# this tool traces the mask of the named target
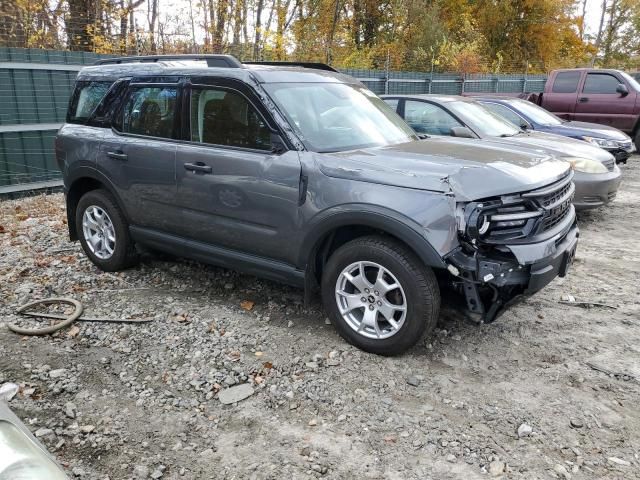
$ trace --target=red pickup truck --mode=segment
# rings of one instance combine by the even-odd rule
[[[551,73],[546,83],[544,93],[532,94],[527,98],[563,119],[574,121],[591,122],[611,126],[623,131],[633,138],[638,150],[640,150],[640,83],[627,73],[617,70],[593,69],[583,68],[584,69],[555,70]]]

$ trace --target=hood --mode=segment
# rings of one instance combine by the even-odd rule
[[[552,155],[558,157],[574,157],[585,158],[603,163],[614,161],[614,157],[608,152],[585,141],[548,133],[529,131],[511,137],[493,139],[502,143],[527,146],[537,151],[538,153]]]
[[[563,123],[560,125],[550,127],[550,131],[557,134],[574,137],[589,136],[606,139],[622,141],[629,140],[630,137],[623,132],[613,127],[593,123],[574,121],[569,121]]]
[[[507,145],[487,139],[482,140],[447,137],[441,137],[393,145],[327,154],[314,154],[320,169],[327,176],[452,194],[460,201],[468,201],[531,190],[551,183],[565,176],[570,168],[567,162],[525,146]]]

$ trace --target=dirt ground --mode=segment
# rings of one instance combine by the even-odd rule
[[[640,182],[640,156],[633,157],[623,169],[624,183],[612,206],[580,216],[580,248],[570,274],[506,313],[496,323],[477,327],[454,317],[443,317],[436,334],[401,357],[385,358],[363,353],[341,341],[319,307],[304,308],[302,292],[227,270],[146,254],[140,266],[119,274],[100,273],[82,254],[79,245],[67,241],[62,194],[0,202],[0,323],[16,321],[15,307],[31,299],[67,295],[82,301],[89,316],[105,318],[154,318],[149,324],[79,323],[51,337],[20,337],[0,325],[0,383],[15,382],[22,388],[9,405],[74,477],[104,479],[156,478],[171,479],[294,479],[303,478],[436,479],[517,478],[640,479]],[[242,384],[251,384],[254,394],[236,404],[223,405],[217,392]],[[558,303],[563,295],[614,306],[586,308]]]

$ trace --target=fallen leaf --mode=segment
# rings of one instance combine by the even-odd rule
[[[231,361],[237,361],[240,359],[241,353],[238,351],[231,351],[228,355]]]
[[[30,217],[26,214],[22,213],[18,213],[17,215],[16,213],[16,219],[20,221],[23,221]]]
[[[4,226],[0,225],[0,234],[5,233],[6,231]]]
[[[389,435],[384,437],[384,441],[387,443],[396,443],[397,441],[397,437],[393,435]]]
[[[67,333],[67,334],[69,338],[74,338],[79,334],[80,330],[79,326],[73,325],[69,330]]]
[[[217,326],[215,321],[213,321],[209,324],[208,331],[210,333],[214,333],[216,329]]]
[[[263,354],[264,353],[260,351],[256,351],[254,355],[258,357],[261,357]]]
[[[66,255],[68,256],[64,256],[60,257],[60,260],[65,263],[73,263],[76,261],[76,257],[72,255]]]
[[[254,378],[254,382],[257,384],[262,384],[264,382],[264,378],[260,376],[255,376]]]
[[[273,366],[271,362],[264,362],[263,364],[263,368],[268,369],[266,370],[271,369],[273,368]]]
[[[245,300],[240,303],[241,308],[242,308],[247,311],[251,311],[252,310],[254,306],[254,302],[247,300]]]

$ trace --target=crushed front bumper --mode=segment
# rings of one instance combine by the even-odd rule
[[[506,245],[494,253],[481,253],[477,250],[473,255],[458,248],[447,257],[450,272],[455,278],[453,283],[466,297],[467,310],[471,318],[480,323],[488,323],[493,321],[504,312],[506,308],[524,297],[534,294],[552,281],[557,276],[561,277],[565,276],[574,258],[578,242],[579,230],[574,219],[568,230],[543,242],[530,244]]]
[[[576,210],[584,210],[599,207],[608,203],[614,199],[617,193],[621,180],[621,172],[618,166],[615,164],[613,171],[600,174],[589,174],[578,172],[575,173],[574,178],[575,192],[573,202]]]

